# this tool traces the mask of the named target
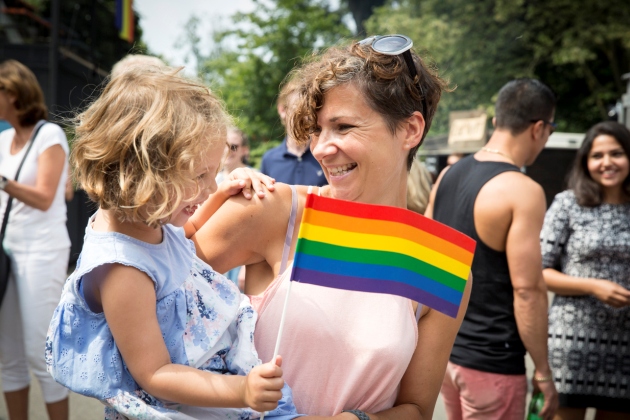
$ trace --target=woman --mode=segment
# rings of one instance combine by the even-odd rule
[[[541,235],[544,275],[548,288],[556,294],[549,314],[549,358],[559,396],[560,406],[555,419],[584,419],[586,407],[597,408],[597,419],[630,418],[630,390],[628,386],[630,369],[630,131],[619,123],[609,121],[597,124],[589,130],[577,154],[569,180],[569,189],[557,195],[547,213]]]
[[[41,89],[33,73],[18,61],[8,60],[0,64],[0,118],[9,122],[13,128],[0,132],[0,217],[4,215],[8,198],[14,198],[3,245],[11,260],[11,273],[0,311],[0,355],[2,384],[10,419],[28,418],[29,366],[40,382],[49,417],[53,419],[68,419],[68,390],[55,382],[47,372],[43,351],[48,325],[59,299],[66,275],[70,249],[70,242],[66,227],[66,210],[65,195],[68,146],[65,134],[59,126],[45,122],[47,111]],[[33,144],[27,155],[18,180],[13,179],[31,141]]]
[[[217,184],[221,183],[224,179],[227,179],[230,173],[237,168],[248,167],[247,160],[249,153],[249,143],[246,133],[235,127],[229,127],[227,133],[227,143],[225,149],[221,171],[217,174],[216,179]]]
[[[293,389],[297,412],[350,420],[358,418],[427,419],[431,418],[453,342],[467,304],[470,286],[469,282],[458,317],[454,319],[398,296],[354,292],[296,283],[292,288],[280,351],[283,357],[284,378]],[[392,52],[372,43],[376,37],[344,47],[335,47],[316,57],[292,76],[299,82],[299,99],[288,125],[293,137],[303,143],[309,141],[312,152],[324,170],[329,186],[313,189],[313,193],[328,197],[405,208],[408,171],[417,150],[428,130],[445,83],[411,50],[411,39],[399,36],[387,36],[384,41],[405,41]],[[193,237],[199,255],[220,272],[240,264],[248,264],[245,291],[260,312],[254,340],[262,360],[272,359],[302,213],[309,187],[291,187],[277,183],[275,192],[255,201],[229,199]]]

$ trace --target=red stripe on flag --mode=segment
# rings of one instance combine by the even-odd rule
[[[474,254],[476,242],[469,237],[458,231],[443,224],[406,209],[395,207],[354,202],[323,197],[313,194],[309,194],[306,203],[306,207],[325,212],[366,219],[389,221],[401,223],[414,227],[441,238],[458,246]]]

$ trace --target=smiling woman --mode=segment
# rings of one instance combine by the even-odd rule
[[[280,350],[286,381],[292,388],[299,413],[348,419],[379,415],[409,419],[431,418],[450,351],[471,291],[466,290],[459,317],[453,319],[398,296],[347,291],[298,283],[293,286]],[[315,194],[333,198],[405,208],[408,170],[429,127],[445,84],[411,49],[411,40],[401,36],[392,36],[409,41],[403,51],[382,53],[366,40],[343,47],[335,47],[315,57],[291,76],[297,84],[297,104],[288,124],[292,137],[305,144],[309,139],[312,152],[324,170],[329,186],[314,189]],[[248,264],[245,288],[259,314],[255,340],[261,359],[270,360],[273,354],[285,293],[289,280],[300,220],[310,187],[277,185],[276,191],[263,200],[256,198],[250,202],[232,197],[193,236],[198,255],[221,272],[241,264]]]
[[[630,392],[624,384],[630,374],[630,349],[628,333],[630,318],[630,278],[627,271],[630,263],[630,131],[619,123],[609,121],[597,124],[589,130],[578,152],[571,174],[570,189],[557,195],[547,213],[541,235],[544,275],[548,288],[556,294],[549,313],[549,355],[560,402],[558,413],[563,418],[583,418],[587,407],[596,407],[598,418],[626,418],[630,410]],[[589,386],[596,380],[599,386]],[[592,344],[584,345],[586,339]]]

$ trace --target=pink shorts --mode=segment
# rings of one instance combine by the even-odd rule
[[[446,407],[447,416],[449,420],[490,419],[508,419],[520,420],[524,419],[527,390],[527,381],[525,375],[508,375],[484,372],[463,367],[449,362],[441,389],[441,393]]]

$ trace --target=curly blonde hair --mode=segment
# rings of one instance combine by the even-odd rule
[[[442,91],[448,90],[448,83],[439,77],[436,70],[427,66],[419,56],[411,50],[412,56],[418,75],[413,81],[402,55],[387,55],[376,52],[368,45],[361,45],[355,42],[349,45],[332,47],[320,54],[312,56],[304,66],[293,71],[290,77],[293,83],[299,83],[297,90],[299,96],[293,113],[288,116],[291,136],[299,142],[306,142],[317,125],[317,113],[323,106],[326,93],[337,86],[351,83],[360,90],[368,105],[383,117],[390,131],[394,133],[399,126],[416,111],[420,111],[424,117],[426,125],[422,137],[423,141],[430,128]],[[409,152],[407,166],[408,171],[422,141]],[[423,102],[427,104],[427,109],[423,109]],[[416,85],[420,84],[421,92]]]
[[[177,70],[167,67],[145,67],[133,68],[111,79],[100,96],[82,113],[76,117],[75,138],[71,155],[75,178],[91,199],[103,209],[113,209],[120,221],[144,222],[153,227],[163,224],[186,197],[186,193],[198,188],[195,172],[206,151],[217,142],[225,141],[227,128],[232,122],[222,103],[207,87],[179,75]]]

